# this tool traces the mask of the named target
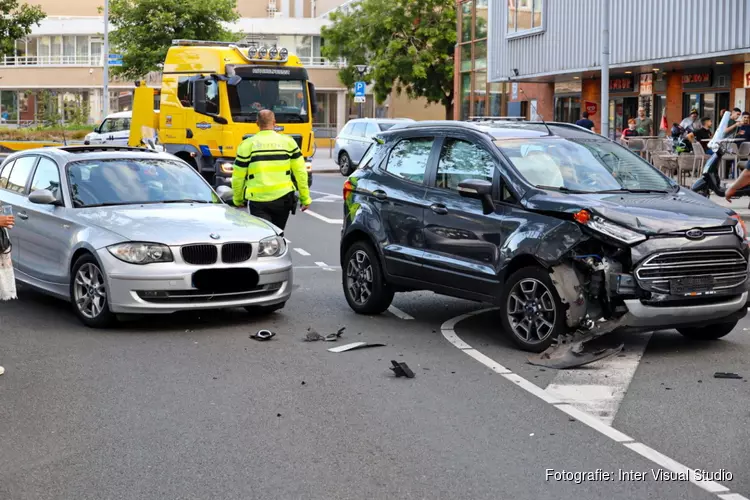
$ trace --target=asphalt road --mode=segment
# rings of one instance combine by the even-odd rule
[[[581,370],[558,372],[533,367],[497,333],[496,312],[484,312],[450,325],[450,320],[486,306],[423,293],[397,295],[393,311],[374,318],[354,315],[343,298],[338,254],[343,176],[321,174],[315,177],[313,213],[293,216],[286,231],[294,252],[296,291],[285,309],[267,318],[254,318],[239,310],[133,320],[110,332],[83,329],[64,303],[24,290],[19,301],[0,305],[0,363],[8,370],[0,379],[0,499],[387,499],[710,499],[739,500],[750,495],[749,407],[750,382],[713,379],[714,371],[736,372],[749,378],[750,322],[746,320],[725,340],[708,344],[688,343],[673,331],[626,339],[625,354]],[[335,354],[327,351],[332,343],[302,341],[308,327],[325,334],[347,327],[339,344],[363,340],[387,346]],[[698,485],[684,480],[654,480],[651,473],[680,466],[727,472],[714,483]],[[555,480],[546,470],[576,473],[614,472],[613,480]],[[414,379],[395,378],[388,369],[391,359],[406,362],[417,373]],[[248,336],[262,327],[278,332],[271,342],[256,342]],[[618,478],[621,470],[647,473],[644,478]]]

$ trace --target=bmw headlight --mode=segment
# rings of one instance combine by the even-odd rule
[[[163,262],[173,262],[173,257],[171,251],[168,247],[164,245],[151,243],[132,242],[118,244],[107,247],[108,251],[115,257],[124,262],[141,265],[145,264]]]
[[[283,237],[279,236],[271,236],[260,241],[259,244],[258,257],[274,257],[283,255],[286,250],[286,244]]]
[[[646,240],[646,236],[642,234],[606,220],[601,217],[593,215],[586,210],[582,210],[574,214],[574,219],[578,222],[597,232],[623,243],[631,245]]]

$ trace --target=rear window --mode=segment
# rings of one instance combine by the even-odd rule
[[[363,137],[365,136],[366,124],[364,123],[355,123],[351,135],[355,136],[356,137]]]
[[[378,125],[381,131],[386,131],[390,129],[395,126],[395,123],[379,123]]]

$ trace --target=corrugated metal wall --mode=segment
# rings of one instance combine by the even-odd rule
[[[745,49],[750,53],[750,0],[610,0],[610,64],[645,63],[652,60],[691,57],[705,57],[713,53]],[[600,0],[545,0],[546,29],[543,33],[515,39],[505,39],[508,0],[490,0],[490,20],[493,39],[489,41],[490,78],[496,81],[509,77],[514,68],[518,69],[520,77],[593,69],[599,67],[600,51]]]

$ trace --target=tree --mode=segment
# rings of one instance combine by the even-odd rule
[[[123,55],[123,66],[113,68],[113,73],[128,78],[140,78],[152,71],[156,71],[165,59],[167,51],[174,39],[185,39],[227,41],[234,41],[238,36],[226,28],[224,23],[232,23],[240,17],[235,10],[237,0],[110,0],[110,21],[114,29],[110,37],[113,49]]]
[[[32,25],[38,25],[46,16],[39,6],[33,6],[26,4],[19,5],[18,0],[0,0],[0,55],[14,54],[16,40],[23,39],[31,33]]]
[[[452,119],[454,96],[454,48],[456,43],[457,21],[455,0],[362,0],[347,11],[339,11],[331,14],[332,26],[323,29],[322,34],[325,43],[322,49],[323,56],[331,60],[346,59],[347,65],[338,72],[342,82],[351,88],[359,76],[355,66],[366,64],[368,69],[365,79],[372,82],[376,100],[381,104],[395,88],[398,95],[405,91],[410,98],[424,97],[429,103],[439,103],[445,106],[447,119]]]

